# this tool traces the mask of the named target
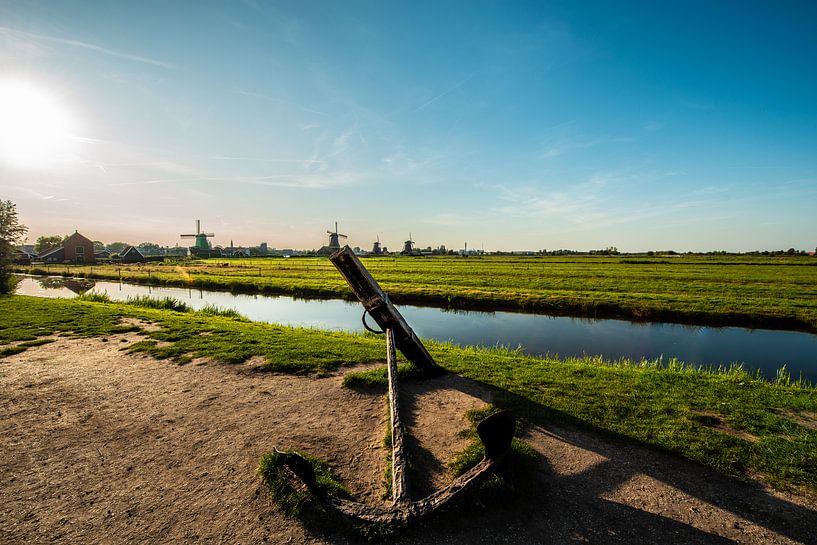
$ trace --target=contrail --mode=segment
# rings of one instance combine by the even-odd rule
[[[469,76],[450,88],[439,94],[435,96],[413,110],[410,113],[414,113],[419,111],[455,90],[459,88],[469,80],[470,80],[472,76]]]
[[[25,38],[56,43],[78,48],[85,49],[113,57],[144,63],[169,69],[176,68],[172,64],[146,57],[121,52],[103,47],[90,43],[72,39],[67,39],[37,34],[0,26],[0,33]]]

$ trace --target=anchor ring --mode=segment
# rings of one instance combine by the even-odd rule
[[[383,334],[386,333],[382,330],[376,330],[372,328],[368,325],[366,320],[366,316],[369,311],[365,308],[364,311],[362,315],[362,322],[365,329],[372,333],[377,334]]]

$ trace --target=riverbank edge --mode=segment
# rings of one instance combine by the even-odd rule
[[[774,382],[765,381],[739,368],[702,370],[674,361],[662,366],[656,362],[608,361],[593,357],[557,359],[527,356],[508,349],[463,348],[444,343],[428,343],[429,350],[440,365],[466,379],[477,381],[494,392],[494,405],[514,411],[522,419],[541,424],[560,423],[600,432],[612,438],[633,442],[673,453],[737,478],[759,478],[777,488],[804,490],[817,495],[817,388],[780,377]],[[143,308],[125,303],[106,303],[21,296],[0,296],[0,313],[6,318],[0,326],[0,342],[7,348],[33,349],[37,344],[29,342],[56,334],[85,337],[102,336],[138,330],[145,339],[125,348],[180,365],[202,358],[217,362],[239,364],[252,360],[254,370],[311,375],[333,373],[348,365],[383,361],[383,346],[380,337],[286,327],[193,312],[181,312]],[[7,357],[20,351],[9,350]]]
[[[719,312],[691,311],[651,307],[633,308],[606,302],[574,304],[568,301],[543,296],[539,299],[527,299],[523,300],[498,297],[483,298],[454,295],[449,296],[428,294],[418,295],[389,289],[388,295],[395,304],[425,307],[456,311],[497,312],[507,312],[590,319],[616,319],[639,323],[662,323],[715,327],[732,327],[792,331],[817,334],[817,324],[794,316],[751,314],[732,311]],[[260,287],[252,283],[235,283],[226,288],[222,283],[204,280],[169,279],[81,272],[71,276],[52,274],[45,270],[32,270],[14,269],[14,273],[31,277],[54,277],[119,281],[148,286],[186,288],[247,295],[287,296],[299,299],[334,300],[356,301],[350,289],[304,288],[291,289],[286,287],[265,285]]]

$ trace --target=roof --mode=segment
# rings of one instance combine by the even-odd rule
[[[57,252],[64,252],[64,247],[62,246],[58,246],[58,247],[48,250],[40,254],[39,257],[42,259],[46,259],[53,256],[57,254]]]
[[[143,255],[136,247],[132,246],[128,246],[121,252],[120,256],[123,257],[134,252],[139,255],[137,256],[144,257]]]
[[[81,242],[93,245],[92,241],[86,237],[75,231],[76,232],[65,239],[64,244],[70,240],[75,241]]]

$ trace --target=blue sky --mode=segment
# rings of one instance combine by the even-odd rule
[[[376,237],[396,249],[410,232],[420,245],[498,249],[600,248],[613,245],[625,250],[742,250],[817,246],[817,6],[811,2],[402,2],[21,2],[0,0],[0,89],[22,82],[45,95],[69,120],[47,158],[33,152],[25,163],[0,152],[0,197],[15,201],[31,236],[78,230],[97,240],[175,244],[196,218],[217,235],[214,242],[312,248],[325,244],[324,232],[336,219],[351,244],[368,248]],[[14,143],[16,132],[0,119],[0,136]],[[46,119],[41,131],[53,131]]]

